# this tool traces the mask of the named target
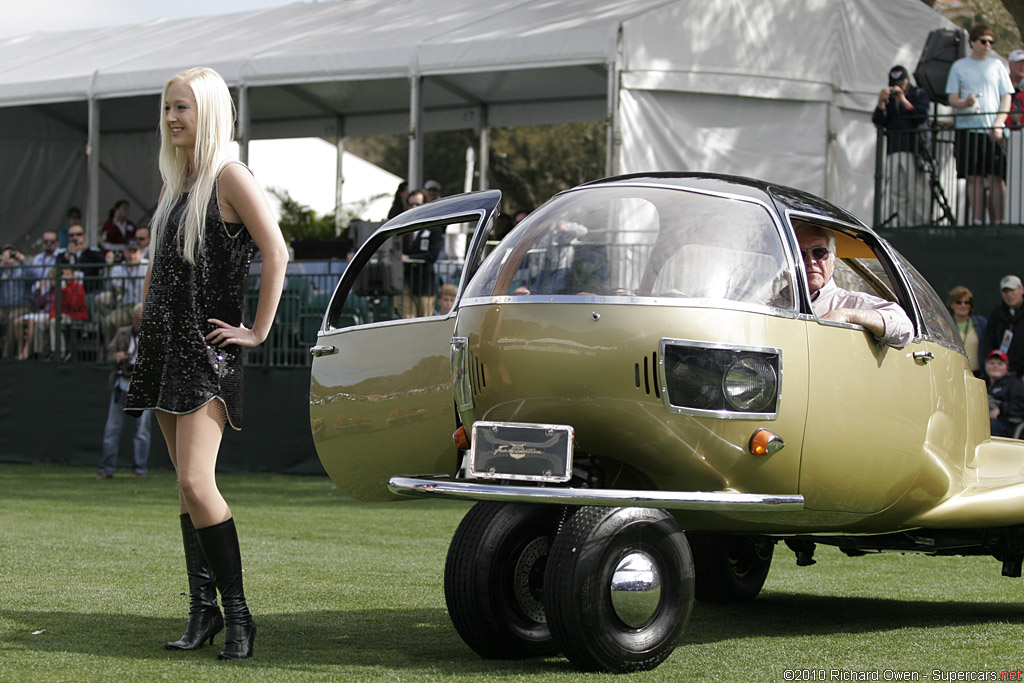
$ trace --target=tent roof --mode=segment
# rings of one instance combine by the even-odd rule
[[[442,0],[341,0],[333,2],[297,3],[271,9],[208,17],[154,21],[87,31],[39,33],[0,40],[0,107],[31,106],[82,129],[88,124],[84,102],[93,96],[101,102],[101,132],[153,130],[159,90],[170,76],[192,66],[205,65],[218,70],[231,87],[247,86],[253,138],[352,135],[406,132],[409,124],[409,76],[422,74],[425,131],[479,126],[479,106],[485,105],[490,126],[604,119],[608,112],[608,63],[619,62],[626,87],[730,93],[785,99],[828,100],[835,93],[876,93],[881,74],[895,61],[912,62],[927,30],[949,22],[917,0],[894,0],[879,6],[876,0],[800,0],[784,3],[751,3],[746,0]]]
[[[344,0],[336,2],[298,3],[272,9],[201,18],[166,20],[94,30],[30,34],[0,41],[0,107],[47,104],[54,115],[84,123],[78,107],[61,106],[94,97],[104,101],[121,100],[118,107],[104,107],[101,124],[104,131],[152,129],[156,98],[147,103],[147,116],[122,106],[127,98],[158,95],[169,76],[197,64],[215,68],[231,86],[248,86],[255,136],[323,135],[339,115],[346,118],[346,134],[403,131],[408,125],[410,75],[428,76],[423,92],[426,128],[465,127],[465,109],[490,104],[491,125],[504,125],[502,118],[520,120],[532,106],[534,122],[604,118],[607,87],[606,64],[615,59],[619,26],[626,19],[662,5],[666,0],[494,0],[484,5],[475,0]],[[305,122],[305,130],[259,131],[260,125],[287,120]]]

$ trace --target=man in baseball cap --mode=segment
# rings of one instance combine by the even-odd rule
[[[883,180],[883,202],[886,222],[890,227],[922,225],[928,222],[928,197],[925,174],[919,172],[919,157],[925,153],[922,127],[926,124],[929,106],[929,96],[925,90],[911,85],[908,69],[901,65],[894,65],[888,73],[888,86],[881,90],[872,118],[874,124],[885,131],[887,156]]]
[[[1020,422],[1020,418],[1024,417],[1024,385],[1017,376],[1008,373],[1008,356],[996,348],[987,355],[985,367],[987,376],[990,416],[990,425],[992,436],[1012,436],[1015,424]]]
[[[1019,276],[1010,274],[1003,277],[999,283],[1003,302],[990,314],[985,336],[986,359],[990,356],[992,351],[999,351],[1005,355],[1011,374],[1019,376],[1024,369],[1024,312],[1021,307],[1024,302],[1024,286]]]

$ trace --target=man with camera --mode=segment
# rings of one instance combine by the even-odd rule
[[[138,345],[138,332],[142,314],[142,302],[132,308],[132,324],[119,328],[107,348],[107,358],[114,366],[108,383],[111,394],[102,445],[103,455],[99,470],[94,478],[100,480],[113,478],[118,454],[121,435],[126,415],[124,411],[125,400],[130,384],[135,365]],[[133,471],[135,477],[141,479],[147,477],[152,411],[147,410],[137,419],[133,445]]]
[[[923,154],[927,154],[925,133],[929,103],[929,96],[925,90],[911,85],[908,71],[904,66],[896,65],[889,72],[888,87],[882,88],[872,120],[875,125],[885,130],[887,149],[887,167],[884,177],[884,196],[889,205],[888,216],[897,218],[889,225],[896,226],[922,225],[928,222],[927,210],[929,204],[924,173],[919,172]]]

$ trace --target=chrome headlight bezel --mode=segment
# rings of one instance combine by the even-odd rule
[[[781,398],[782,376],[781,348],[703,342],[694,340],[663,338],[660,345],[659,378],[664,404],[669,412],[726,419],[748,419],[773,420],[777,418]]]

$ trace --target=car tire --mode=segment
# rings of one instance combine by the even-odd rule
[[[446,558],[444,583],[447,608],[456,630],[467,645],[482,657],[490,659],[519,659],[557,654],[558,650],[546,621],[542,596],[544,571],[551,545],[565,509],[559,506],[480,502],[468,511],[455,532]]]
[[[698,601],[722,603],[753,601],[764,586],[771,564],[775,542],[763,537],[753,536],[738,536],[692,533],[687,534],[693,557],[696,576],[695,596]]]
[[[692,560],[686,538],[673,517],[663,510],[635,508],[582,507],[568,520],[553,544],[545,575],[544,592],[550,630],[562,651],[575,666],[583,670],[621,673],[654,669],[670,655],[682,637],[693,603],[694,577]]]

